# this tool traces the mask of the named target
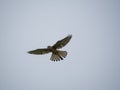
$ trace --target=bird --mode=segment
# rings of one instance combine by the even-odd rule
[[[47,48],[42,48],[29,51],[27,52],[30,54],[41,55],[49,53],[53,53],[52,54],[50,58],[51,61],[59,61],[64,59],[67,55],[67,51],[58,50],[60,49],[66,45],[66,43],[67,45],[70,40],[71,40],[72,36],[73,35],[70,35],[66,36],[66,37],[62,39],[57,41],[53,46],[47,46]]]

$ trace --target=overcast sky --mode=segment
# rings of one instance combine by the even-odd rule
[[[120,90],[120,0],[0,0],[0,90]],[[62,50],[66,50],[68,53],[67,57],[63,60],[58,62],[54,62],[50,60],[51,54],[41,55],[35,56],[37,55],[33,55],[26,53],[30,50],[33,50],[39,48],[44,48],[49,45],[53,45],[56,41],[61,39],[65,37],[70,34],[74,35],[71,40]]]

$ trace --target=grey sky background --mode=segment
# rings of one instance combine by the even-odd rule
[[[0,90],[119,90],[120,88],[120,0],[0,0]],[[67,36],[68,34],[72,34],[73,36],[72,40],[68,44],[63,50],[67,50],[68,55],[63,61],[57,62],[53,62],[49,60],[51,54],[41,55],[43,56],[38,56],[27,54],[27,51],[46,47],[49,45],[53,45],[56,41],[61,39]]]

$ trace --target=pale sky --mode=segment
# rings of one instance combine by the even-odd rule
[[[120,0],[0,0],[0,90],[120,90]],[[30,50],[33,50],[39,48],[44,48],[49,45],[53,45],[56,41],[61,39],[65,37],[70,34],[74,35],[71,41],[61,50],[66,50],[68,53],[67,57],[64,60],[57,62],[50,61],[51,54],[41,55],[35,56],[37,55],[33,55],[26,53]]]

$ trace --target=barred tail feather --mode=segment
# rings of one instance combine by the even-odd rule
[[[63,57],[64,59],[67,55],[67,52],[65,51],[58,51],[57,54],[52,53],[52,55],[50,59],[50,60],[54,61],[58,61],[63,60]]]
[[[67,56],[67,52],[65,51],[59,51],[58,53],[60,56],[65,58]]]
[[[52,54],[52,55],[50,59],[50,60],[55,61],[59,61],[60,60],[59,56],[53,53]]]

